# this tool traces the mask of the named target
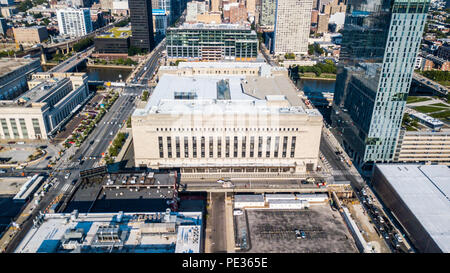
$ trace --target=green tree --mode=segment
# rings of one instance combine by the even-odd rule
[[[142,49],[138,48],[134,46],[130,46],[128,50],[128,56],[134,56],[138,54],[142,54],[143,53]]]
[[[141,100],[143,101],[147,101],[149,96],[149,94],[148,90],[144,90],[142,94]]]
[[[295,59],[295,54],[293,53],[286,53],[285,55],[285,59]]]
[[[85,38],[80,41],[73,46],[74,51],[78,52],[82,51],[90,46],[94,44],[94,42],[92,38]]]

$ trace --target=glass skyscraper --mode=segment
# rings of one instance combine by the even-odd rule
[[[334,126],[337,130],[337,135],[347,152],[353,159],[355,164],[363,170],[369,170],[373,162],[390,162],[393,158],[412,77],[416,57],[420,44],[429,6],[430,0],[348,0],[345,22],[334,97],[333,109],[331,117]]]

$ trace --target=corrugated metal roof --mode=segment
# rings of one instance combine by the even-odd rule
[[[263,195],[247,195],[237,194],[239,195],[235,195],[235,202],[264,202],[264,198]]]
[[[443,165],[432,165],[378,164],[378,168],[403,201],[430,235],[443,252],[450,252],[450,201],[449,197],[450,189],[450,168]]]

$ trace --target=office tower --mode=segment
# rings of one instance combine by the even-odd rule
[[[400,129],[404,110],[412,78],[414,64],[421,40],[430,0],[374,0],[369,3],[361,0],[349,0],[343,33],[343,38],[334,97],[332,116],[333,126],[337,126],[338,134],[340,140],[350,156],[354,159],[354,163],[363,171],[370,170],[373,162],[387,162],[392,161]]]
[[[154,39],[153,26],[152,11],[151,0],[129,0],[129,5],[131,22],[132,36],[131,42],[132,46],[149,51],[151,51],[154,47]]]
[[[274,50],[276,55],[288,53],[301,54],[306,54],[308,50],[308,40],[309,36],[312,7],[312,0],[279,0],[276,5],[275,26],[275,46]]]
[[[78,9],[68,8],[66,9],[57,10],[57,17],[59,30],[60,34],[65,35],[69,35],[75,37],[83,36],[93,31],[93,28],[89,9]]]
[[[261,6],[260,21],[260,25],[263,26],[273,26],[275,22],[275,20],[276,0],[261,0]]]

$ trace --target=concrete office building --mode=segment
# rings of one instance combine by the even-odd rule
[[[277,1],[275,19],[275,24],[274,53],[277,55],[288,53],[301,54],[307,54],[308,50],[308,41],[309,37],[312,7],[312,0],[286,0],[282,1]]]
[[[418,163],[416,162],[439,164],[450,165],[450,131],[433,132],[427,131],[410,131],[402,130],[398,138],[396,150],[393,161],[395,162],[412,163]]]
[[[289,82],[286,68],[272,67],[264,63],[235,63],[198,62],[194,63],[181,63],[179,67],[162,67],[161,70],[172,70],[172,73],[163,73],[145,108],[135,110],[132,116],[132,129],[135,160],[135,165],[158,169],[173,168],[181,168],[181,173],[196,173],[213,175],[219,177],[231,177],[236,174],[252,177],[255,173],[301,175],[316,169],[318,162],[322,117],[316,109],[307,109],[299,97],[295,86]],[[188,71],[194,74],[188,75]]]
[[[219,60],[225,60],[246,61],[255,60],[258,53],[258,42],[256,32],[250,29],[250,26],[245,26],[234,24],[187,24],[187,23],[177,28],[167,28],[166,45],[167,53],[169,59],[177,60],[177,59],[210,61]]]
[[[372,180],[373,187],[392,214],[402,226],[407,236],[411,241],[414,247],[421,253],[438,253],[442,252],[446,253],[450,253],[450,206],[449,202],[450,190],[450,170],[448,166],[440,165],[379,164],[376,163]]]
[[[261,7],[260,18],[259,22],[261,26],[270,26],[274,27],[275,22],[276,0],[261,0]]]
[[[87,81],[87,75],[84,73],[51,73],[41,72],[33,75],[33,79],[29,81],[30,90],[24,93],[13,100],[0,100],[0,139],[47,139],[48,136],[56,132],[88,98],[89,92]]]
[[[193,22],[193,23],[197,22],[197,16],[206,12],[207,12],[208,8],[205,2],[193,1],[187,3],[186,16],[186,22]]]
[[[205,12],[205,13],[197,15],[197,21],[198,23],[209,24],[220,24],[222,21],[222,13],[220,12]]]
[[[105,10],[112,10],[113,8],[113,0],[100,0],[100,4],[102,9]]]
[[[151,0],[129,0],[128,6],[129,4],[131,23],[132,35],[131,42],[132,46],[145,50],[149,52],[154,48],[154,41],[153,24]]]
[[[243,25],[248,24],[248,15],[247,10],[243,1],[239,2],[235,2],[223,5],[223,21],[224,23],[237,24],[241,24]]]
[[[328,28],[329,20],[330,16],[327,14],[318,14],[317,31],[317,33],[323,33],[328,32]]]
[[[355,0],[348,0],[347,5],[347,10],[343,34],[334,98],[333,109],[331,117],[334,126],[339,132],[336,136],[355,164],[363,173],[370,174],[374,162],[388,162],[393,160],[407,97],[410,87],[414,65],[422,37],[423,28],[425,23],[429,4],[429,0],[376,0],[371,6],[367,6],[365,1]]]
[[[220,10],[222,6],[222,0],[211,0],[210,3],[210,11],[215,12],[221,11]]]
[[[31,77],[30,75],[38,71],[43,71],[39,59],[11,58],[0,58],[0,100],[7,100],[12,99],[19,95],[24,91],[27,90],[27,80]]]
[[[90,14],[90,10],[85,8],[79,9],[68,8],[64,9],[57,10],[57,17],[59,30],[61,35],[68,35],[72,37],[77,37],[86,35],[93,31],[93,27]]]
[[[14,37],[17,44],[33,44],[40,43],[47,39],[48,39],[48,32],[46,27],[44,26],[31,26],[33,27],[23,28],[13,28]]]

